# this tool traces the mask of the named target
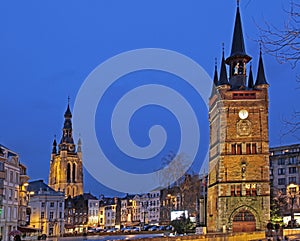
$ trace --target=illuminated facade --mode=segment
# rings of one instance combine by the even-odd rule
[[[210,100],[209,118],[210,124],[210,149],[207,208],[207,228],[209,232],[224,231],[245,231],[264,230],[270,217],[269,150],[268,121],[268,86],[265,76],[261,52],[259,59],[257,77],[254,84],[252,68],[247,71],[247,65],[251,58],[245,51],[239,7],[237,9],[232,44],[231,54],[225,61],[223,49],[221,68],[219,78],[215,67],[214,83]],[[229,67],[229,80],[227,74],[226,63]]]
[[[18,154],[1,145],[0,146],[0,236],[2,239],[2,241],[9,241],[9,233],[13,230],[17,229],[18,223],[18,198],[20,170],[19,162],[19,158]]]
[[[29,198],[29,205],[31,208],[30,222],[30,226],[34,228],[40,229],[42,233],[48,236],[62,236],[64,232],[64,208],[65,200],[64,193],[55,191],[41,180],[29,182],[27,189],[30,195]]]
[[[67,197],[69,196],[74,197],[83,194],[83,174],[81,146],[81,142],[79,138],[77,149],[73,139],[72,120],[72,116],[69,105],[64,115],[65,120],[64,123],[62,137],[57,151],[57,144],[55,139],[53,145],[50,163],[49,184],[50,187],[57,191],[64,191]]]

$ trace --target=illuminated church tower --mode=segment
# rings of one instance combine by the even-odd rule
[[[65,120],[64,123],[62,137],[57,149],[56,139],[54,139],[53,144],[51,158],[50,162],[49,185],[51,187],[56,191],[60,190],[65,192],[66,196],[70,196],[73,197],[78,195],[83,194],[83,171],[82,162],[81,143],[80,138],[78,142],[77,149],[76,151],[76,146],[74,143],[72,132],[72,115],[70,110],[69,103],[67,109],[64,115]]]
[[[238,232],[260,230],[264,230],[270,217],[269,157],[268,112],[268,90],[269,86],[266,80],[261,51],[259,58],[257,77],[254,83],[251,64],[247,72],[247,67],[251,58],[246,52],[244,42],[239,6],[238,3],[236,14],[231,53],[229,57],[225,60],[223,51],[219,77],[217,73],[217,67],[215,66],[214,84],[209,102],[210,142],[209,175],[207,206],[207,226],[208,232],[229,231]],[[228,65],[229,74],[228,78],[226,65]]]

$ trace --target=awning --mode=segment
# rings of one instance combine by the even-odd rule
[[[32,227],[24,227],[18,226],[18,228],[17,229],[23,233],[30,233],[37,232],[41,232],[41,229],[34,228]]]

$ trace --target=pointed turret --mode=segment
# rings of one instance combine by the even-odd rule
[[[57,146],[56,137],[55,135],[52,147],[52,154],[57,154]]]
[[[77,147],[78,145],[77,150],[77,152],[82,152],[81,148],[82,144],[81,139],[80,137],[78,140]]]
[[[218,80],[217,65],[217,59],[215,59],[215,67],[213,81],[211,96],[212,97],[216,94],[217,90],[216,88],[218,84]]]
[[[262,52],[260,49],[260,54],[258,68],[257,76],[255,84],[255,86],[262,85],[268,85],[268,83],[267,83],[265,75],[263,62],[262,57]]]
[[[253,88],[254,84],[253,77],[252,68],[252,64],[250,64],[249,76],[248,81],[248,88],[251,89]]]
[[[229,85],[227,74],[227,72],[225,62],[224,53],[224,49],[223,47],[222,56],[221,67],[220,71],[219,84],[217,85]]]

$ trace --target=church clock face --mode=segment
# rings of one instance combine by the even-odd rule
[[[248,117],[248,111],[244,109],[243,109],[239,111],[239,115],[240,119],[244,120],[245,119]]]

